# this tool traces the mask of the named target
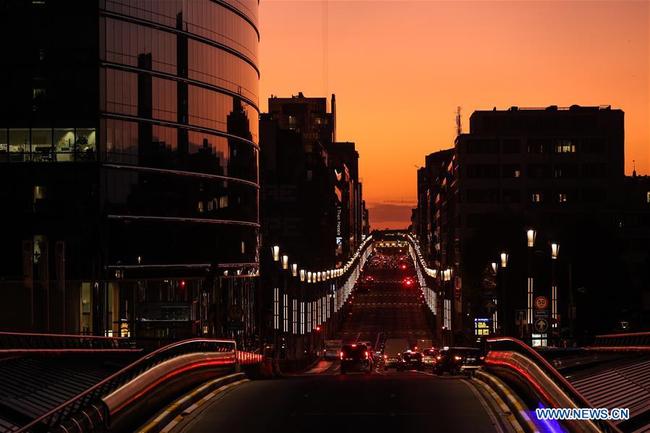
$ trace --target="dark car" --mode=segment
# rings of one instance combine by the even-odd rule
[[[371,373],[373,368],[373,362],[372,355],[368,347],[364,344],[347,344],[342,347],[340,354],[341,364],[340,371],[342,375],[352,371],[357,371]]]
[[[482,364],[484,357],[480,349],[469,347],[452,347],[448,348],[444,348],[441,350],[436,358],[436,362],[432,370],[439,375],[441,375],[446,372],[450,374],[458,374],[476,369]]]
[[[399,371],[400,370],[410,370],[414,369],[419,370],[423,370],[424,368],[423,357],[422,353],[415,351],[408,350],[400,354],[401,356],[400,361],[397,367]]]
[[[439,355],[439,351],[435,348],[427,348],[422,351],[424,368],[425,367],[430,369],[434,367],[437,361],[437,356]]]

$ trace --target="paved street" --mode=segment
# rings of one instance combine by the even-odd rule
[[[230,433],[259,432],[337,432],[358,431],[393,432],[498,432],[476,393],[465,380],[454,378],[439,378],[420,373],[408,372],[387,374],[315,375],[273,380],[248,382],[214,399],[202,408],[176,431],[189,433],[226,432]]]
[[[273,380],[251,381],[217,396],[185,420],[176,430],[188,433],[219,432],[345,432],[349,431],[390,432],[471,432],[478,433],[499,431],[488,411],[486,401],[467,379],[446,376],[441,378],[424,372],[380,372],[340,375],[338,361],[322,361],[304,374]],[[383,281],[372,285],[368,292],[355,294],[351,313],[343,324],[340,336],[345,341],[368,340],[374,343],[380,333],[386,338],[406,338],[413,341],[418,338],[430,338],[418,288],[405,286],[401,280],[410,273],[399,268],[390,270],[370,268],[368,273]]]

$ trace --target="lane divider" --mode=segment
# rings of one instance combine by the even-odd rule
[[[213,397],[233,387],[249,381],[243,373],[236,373],[214,379],[209,381],[170,404],[153,419],[137,431],[141,433],[168,432],[186,416]]]

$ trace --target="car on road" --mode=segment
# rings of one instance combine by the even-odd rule
[[[400,361],[400,356],[402,352],[408,350],[409,346],[408,340],[403,338],[388,338],[384,345],[384,365],[386,369],[393,368],[397,368]]]
[[[439,354],[439,352],[436,348],[430,347],[432,348],[427,348],[423,350],[422,349],[423,361],[424,367],[428,369],[433,369],[433,368],[437,361],[436,358]]]
[[[349,372],[355,371],[371,373],[373,369],[373,360],[369,348],[363,344],[346,344],[341,348],[340,357],[341,363],[340,370],[341,374],[345,374]]]
[[[407,350],[401,353],[400,362],[398,363],[397,370],[401,371],[406,370],[423,370],[424,368],[423,357],[422,353],[415,351]]]
[[[479,368],[483,361],[484,357],[480,349],[469,347],[444,347],[437,356],[433,371],[440,376],[446,372],[453,375],[471,371]]]
[[[325,350],[324,353],[324,359],[337,359],[341,350],[343,344],[343,340],[337,339],[335,340],[325,340],[324,343]]]

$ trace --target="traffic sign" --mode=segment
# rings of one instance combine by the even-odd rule
[[[534,328],[536,332],[540,333],[544,333],[548,330],[549,324],[548,325],[548,320],[543,318],[541,318],[534,321]]]
[[[548,298],[544,296],[537,296],[534,301],[536,309],[542,310],[546,309],[548,306]]]
[[[548,318],[550,315],[548,310],[541,310],[535,309],[534,312],[534,317],[537,318]]]

